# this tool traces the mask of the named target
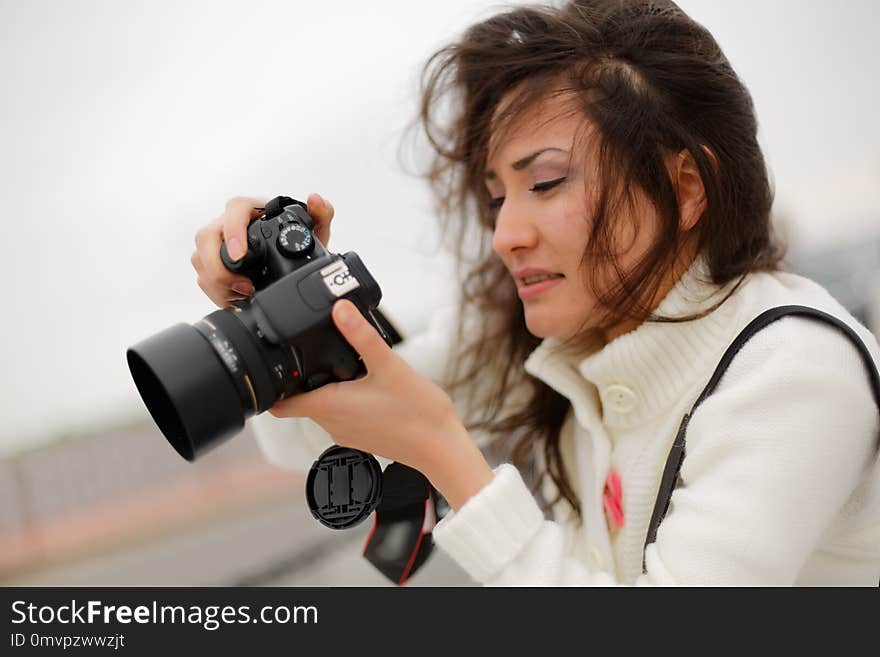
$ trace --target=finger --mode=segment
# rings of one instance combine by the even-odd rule
[[[350,301],[342,299],[334,304],[332,313],[335,324],[345,338],[361,357],[369,371],[381,366],[393,357],[391,349],[376,330]]]
[[[201,230],[197,233],[196,240],[197,251],[191,256],[191,263],[201,277],[227,291],[232,290],[239,294],[250,295],[254,293],[254,287],[248,278],[230,271],[225,267],[220,256],[221,237],[220,232],[220,219],[218,221]]]
[[[236,277],[231,286],[219,283],[208,276],[200,255],[197,250],[191,257],[191,264],[198,275],[197,282],[199,286],[214,303],[221,307],[227,307],[231,302],[246,299],[254,293],[254,287],[248,279],[241,277]]]
[[[265,204],[265,200],[256,198],[236,197],[227,202],[226,208],[221,222],[223,238],[230,256],[234,260],[239,260],[247,253],[247,238],[246,231],[250,221],[258,215],[260,210]]]
[[[228,289],[233,289],[242,294],[253,294],[253,288],[249,279],[240,274],[236,274],[228,270],[220,257],[220,246],[223,242],[222,234],[224,217],[219,217],[196,233],[196,251],[201,262],[201,269],[196,267],[195,254],[191,260],[196,270],[207,279],[211,280]]]
[[[197,281],[197,283],[200,288],[211,301],[216,305],[221,308],[227,307],[228,303],[224,291],[220,288],[211,285],[202,278],[200,277]]]
[[[326,408],[328,403],[328,397],[333,394],[333,384],[328,384],[316,390],[295,395],[280,401],[270,408],[268,412],[275,417],[304,417],[319,418]]]
[[[316,222],[315,231],[319,240],[325,245],[329,242],[330,234],[330,225],[334,216],[335,211],[331,203],[318,194],[314,193],[309,195],[307,202],[307,210]]]

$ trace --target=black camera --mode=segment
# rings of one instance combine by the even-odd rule
[[[393,330],[385,319],[379,320],[377,306],[382,296],[378,284],[355,253],[331,254],[314,235],[314,222],[303,203],[288,197],[274,197],[247,229],[248,252],[240,261],[232,261],[223,243],[220,255],[226,267],[251,279],[257,292],[250,299],[235,302],[231,309],[218,310],[192,325],[181,322],[127,349],[127,360],[134,382],[153,419],[176,451],[189,461],[242,430],[246,418],[264,412],[281,399],[333,382],[353,379],[366,372],[359,356],[336,329],[331,317],[332,304],[341,297],[350,300],[391,345]]]
[[[220,255],[226,267],[249,278],[257,291],[251,298],[234,303],[231,309],[218,310],[192,325],[181,322],[127,349],[127,361],[137,389],[161,432],[179,454],[190,461],[240,431],[248,418],[268,410],[281,399],[334,382],[354,379],[366,372],[361,359],[336,328],[331,316],[332,303],[341,298],[350,299],[390,345],[402,341],[398,332],[377,308],[382,295],[378,284],[355,253],[331,254],[314,234],[314,222],[304,203],[285,196],[272,199],[247,229],[247,252],[241,260],[232,261],[223,243]],[[306,498],[313,516],[328,528],[343,529],[357,525],[375,510],[377,521],[364,549],[364,556],[394,582],[403,583],[429,556],[433,543],[423,529],[431,498],[434,510],[444,508],[445,502],[420,472],[396,462],[383,473],[374,455],[335,445],[320,455],[310,470],[306,483]]]

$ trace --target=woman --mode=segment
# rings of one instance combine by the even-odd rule
[[[880,481],[875,445],[880,427],[864,364],[853,344],[832,327],[797,317],[784,317],[754,336],[735,357],[715,392],[690,419],[680,482],[655,541],[642,553],[665,461],[682,417],[693,405],[730,342],[758,313],[777,305],[800,304],[824,310],[848,323],[880,361],[876,339],[818,284],[779,269],[782,253],[770,231],[771,192],[750,97],[710,34],[669,1],[580,0],[558,8],[517,8],[479,23],[429,61],[424,78],[422,124],[437,154],[430,175],[447,228],[459,236],[459,261],[465,270],[459,319],[438,317],[430,331],[391,350],[348,302],[339,301],[332,312],[338,328],[366,362],[368,376],[284,400],[254,422],[262,447],[271,461],[302,470],[332,441],[410,465],[425,474],[454,509],[434,529],[434,540],[480,583],[498,585],[876,584],[880,570]],[[220,241],[242,254],[244,229],[260,199],[233,199],[224,214],[199,233],[193,261],[203,290],[220,306],[251,292],[250,284],[223,269],[217,257]],[[326,243],[334,209],[314,194],[307,201]],[[542,507],[517,468],[530,465],[540,474]],[[502,463],[493,469],[479,448],[509,446]]]

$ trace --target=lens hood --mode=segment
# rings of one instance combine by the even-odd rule
[[[192,325],[180,323],[136,344],[127,350],[127,361],[136,386],[148,410],[164,436],[182,457],[190,461],[243,429],[245,418],[242,405],[227,369],[206,339]]]

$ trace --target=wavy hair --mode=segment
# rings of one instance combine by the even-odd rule
[[[494,218],[484,181],[492,133],[509,125],[561,83],[575,95],[585,118],[595,126],[598,137],[598,192],[584,255],[608,265],[617,279],[605,290],[596,291],[599,313],[582,338],[593,345],[604,330],[626,321],[687,322],[704,316],[726,301],[750,271],[779,269],[786,250],[773,234],[771,219],[773,192],[757,137],[757,120],[750,95],[710,33],[669,0],[573,0],[559,7],[533,6],[513,8],[471,26],[458,41],[441,49],[428,60],[422,72],[419,123],[433,150],[428,174],[445,234],[452,235],[462,276],[461,318],[475,314],[483,320],[478,328],[458,326],[460,353],[448,371],[447,389],[468,388],[472,407],[480,411],[467,426],[507,438],[513,463],[522,468],[542,448],[545,464],[535,487],[549,474],[560,496],[565,498],[580,517],[580,504],[564,470],[559,445],[560,431],[570,403],[550,387],[525,373],[522,363],[541,340],[529,333],[513,279],[491,247]],[[704,185],[706,206],[697,226],[697,252],[705,257],[714,285],[739,279],[724,299],[699,314],[675,318],[655,316],[650,303],[672,268],[683,239],[676,193],[664,157],[685,150],[691,155]],[[661,221],[658,237],[646,255],[627,271],[621,267],[614,253],[616,218],[638,192],[654,205]],[[500,101],[510,93],[513,97],[497,118]],[[526,396],[514,397],[514,390],[528,390]],[[512,409],[510,399],[521,399]]]

